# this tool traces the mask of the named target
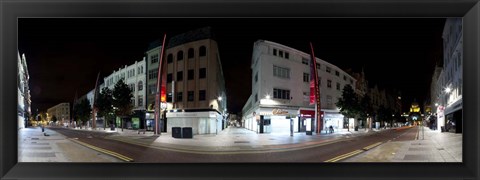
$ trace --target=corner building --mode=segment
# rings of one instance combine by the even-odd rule
[[[242,126],[253,131],[267,133],[290,133],[290,119],[293,119],[293,132],[303,132],[308,131],[310,124],[315,113],[315,105],[310,105],[310,63],[311,61],[310,54],[274,42],[263,40],[259,40],[254,43],[251,66],[252,72],[252,93],[243,108]],[[324,129],[332,125],[336,130],[351,127],[359,123],[354,120],[344,120],[344,116],[339,111],[335,104],[342,95],[342,91],[345,85],[349,84],[355,90],[356,80],[350,75],[336,66],[326,61],[316,58],[316,64],[318,71],[321,102],[321,113]],[[259,120],[258,115],[264,115],[264,129],[260,130]],[[314,126],[312,130],[317,129]]]
[[[165,66],[164,73],[166,77],[166,119],[160,123],[162,132],[170,131],[172,127],[192,127],[193,134],[214,134],[224,129],[226,125],[224,116],[227,110],[227,101],[225,87],[225,82],[217,43],[210,27],[206,27],[177,35],[170,38],[164,54]],[[161,50],[161,46],[152,47],[153,42],[147,54],[148,83],[149,89],[147,97],[147,101],[150,112],[149,119],[154,119],[154,114],[153,109],[155,102],[155,98],[158,67],[158,60],[156,60],[159,55]]]

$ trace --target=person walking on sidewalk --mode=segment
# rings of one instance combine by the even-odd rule
[[[333,133],[334,131],[333,126],[331,124],[329,127],[329,133]]]

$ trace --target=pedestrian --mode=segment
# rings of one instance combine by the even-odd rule
[[[330,124],[329,129],[330,133],[333,133],[334,131],[332,124],[331,126]]]

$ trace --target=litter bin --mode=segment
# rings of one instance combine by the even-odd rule
[[[114,124],[110,124],[110,128],[112,132],[113,131],[115,130],[115,125]]]
[[[175,138],[182,138],[182,131],[181,127],[172,127],[172,137]]]
[[[441,126],[441,132],[445,132],[445,127],[443,126]]]
[[[183,127],[182,130],[182,138],[193,138],[193,136],[192,127]]]
[[[358,131],[358,126],[355,126],[354,130],[357,131]]]

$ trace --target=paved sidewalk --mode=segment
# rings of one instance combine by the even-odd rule
[[[409,141],[390,141],[368,151],[356,156],[343,161],[344,162],[462,162],[462,134],[458,134],[446,132],[442,132],[430,130],[429,128],[423,127],[423,131],[419,129],[417,140]]]
[[[93,150],[73,142],[62,135],[46,128],[44,134],[39,126],[20,129],[18,132],[18,162],[124,162],[115,158]],[[45,136],[46,133],[49,136]]]

